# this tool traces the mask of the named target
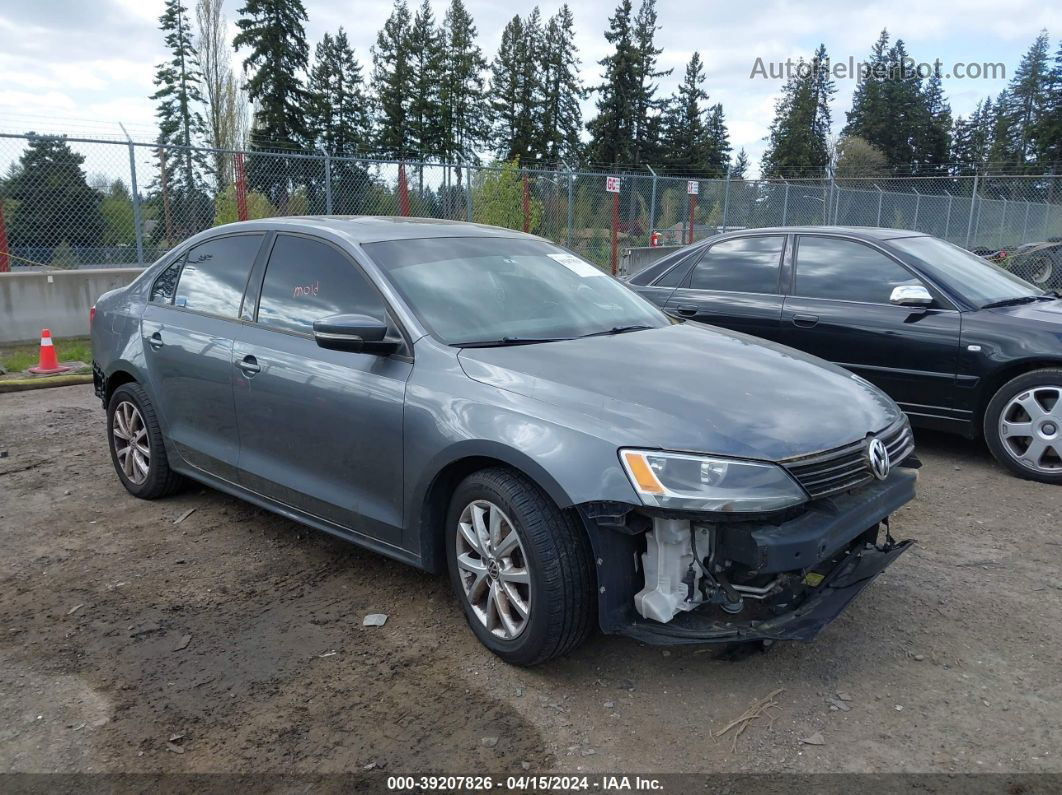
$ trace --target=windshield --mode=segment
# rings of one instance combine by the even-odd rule
[[[955,245],[933,237],[923,236],[889,240],[889,245],[909,254],[921,261],[926,272],[974,305],[981,307],[995,302],[1035,297],[1041,295],[1042,291],[1013,274]]]
[[[432,334],[446,344],[551,340],[642,327],[669,326],[669,320],[656,308],[593,265],[556,246],[543,241],[513,238],[468,237],[405,240],[366,244],[364,248]]]

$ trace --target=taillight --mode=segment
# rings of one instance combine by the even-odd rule
[[[89,314],[89,318],[90,332],[94,321],[96,310],[94,303],[90,308]]]

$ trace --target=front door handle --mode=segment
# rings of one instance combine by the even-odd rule
[[[692,317],[696,315],[698,311],[697,307],[691,306],[678,306],[675,311],[680,315],[687,317]]]
[[[156,331],[149,337],[148,342],[151,348],[156,351],[161,349],[164,344],[160,332]]]
[[[249,378],[260,372],[261,369],[256,358],[252,355],[248,355],[236,363],[238,368],[240,369],[245,376]]]
[[[792,318],[792,323],[797,326],[807,328],[814,327],[819,321],[819,317],[815,315],[805,314],[794,314]]]

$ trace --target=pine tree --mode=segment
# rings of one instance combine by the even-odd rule
[[[1048,168],[1055,168],[1062,160],[1062,43],[1061,41],[1054,57],[1046,88],[1046,97],[1042,114],[1035,126],[1033,137],[1036,148],[1036,156],[1041,165]]]
[[[478,163],[478,148],[486,139],[489,132],[483,74],[487,66],[481,50],[476,43],[477,32],[473,20],[461,0],[452,0],[444,20],[444,41],[442,71],[440,87],[441,124],[440,155],[446,163]],[[461,169],[457,169],[458,185],[461,180]]]
[[[867,73],[857,86],[853,95],[851,109],[846,113],[847,121],[841,132],[842,137],[853,136],[859,137],[875,145],[886,137],[886,129],[893,120],[888,117],[887,100],[887,85],[889,78],[889,35],[887,30],[882,30],[871,51]]]
[[[408,123],[411,144],[420,159],[429,159],[442,154],[442,116],[440,112],[440,92],[443,70],[442,32],[437,28],[429,0],[424,0],[415,14],[409,33],[409,61],[412,93],[409,98]]]
[[[656,98],[659,78],[669,76],[673,70],[658,70],[656,66],[658,57],[664,51],[655,46],[655,35],[658,30],[655,0],[642,0],[634,25],[634,38],[637,51],[637,70],[638,90],[635,103],[635,114],[632,125],[634,132],[634,165],[655,160],[659,150],[659,139],[653,135],[658,126],[652,122],[666,106],[666,100]]]
[[[33,259],[48,260],[53,249],[61,240],[72,246],[95,246],[100,244],[104,229],[104,220],[100,211],[101,195],[89,186],[82,167],[85,157],[74,152],[63,138],[38,136],[28,132],[28,145],[6,180],[5,195],[17,205],[8,217],[9,246],[14,247],[33,247],[43,249]]]
[[[694,52],[686,66],[683,80],[668,104],[664,114],[660,156],[659,162],[666,167],[679,172],[703,174],[709,160],[711,145],[708,136],[705,120],[705,110],[702,105],[709,98],[703,87],[705,76],[699,52]]]
[[[985,99],[978,104],[968,120],[959,117],[955,121],[952,129],[949,159],[955,164],[953,171],[957,176],[969,176],[980,172],[986,163],[991,144],[994,113],[991,99]]]
[[[168,184],[177,196],[187,196],[200,190],[202,181],[200,173],[205,165],[205,154],[190,148],[201,144],[205,133],[203,120],[196,107],[203,102],[201,87],[202,77],[197,67],[189,18],[183,0],[166,0],[164,13],[159,18],[160,28],[165,34],[165,45],[170,53],[170,58],[158,67],[154,82],[158,90],[151,98],[159,102],[156,114],[159,121],[158,144],[183,148],[169,153],[172,160],[176,160],[181,165],[168,174]]]
[[[635,160],[635,118],[640,107],[643,69],[643,58],[636,42],[631,0],[622,0],[609,21],[609,28],[604,35],[614,51],[599,62],[604,72],[604,83],[595,89],[599,96],[597,103],[597,116],[586,125],[592,138],[588,147],[589,159],[593,165],[633,164]]]
[[[810,66],[812,70],[812,96],[815,107],[815,111],[812,124],[812,130],[815,137],[827,141],[831,133],[832,116],[830,105],[833,96],[836,92],[836,85],[830,70],[830,61],[824,44],[820,43],[812,58]]]
[[[516,158],[525,165],[534,161],[539,153],[539,139],[536,121],[540,110],[536,104],[541,92],[539,71],[537,65],[541,39],[540,16],[536,7],[526,21],[515,15],[504,28],[500,46],[491,67],[491,109],[495,119],[493,134],[494,149],[499,158],[508,162]]]
[[[307,106],[306,119],[310,142],[337,156],[351,156],[365,147],[370,131],[370,121],[361,68],[349,43],[346,32],[341,26],[334,36],[326,32],[316,47],[314,61],[307,87]]]
[[[730,178],[734,180],[743,180],[748,178],[748,171],[750,167],[749,159],[744,148],[741,148],[731,165],[730,170]]]
[[[581,148],[580,133],[582,126],[581,100],[587,95],[579,77],[580,62],[574,39],[574,19],[569,6],[565,3],[545,25],[542,59],[541,145],[546,162],[553,164],[563,161],[572,163],[578,160]]]
[[[308,138],[304,114],[305,92],[299,77],[308,66],[308,49],[304,28],[307,17],[302,0],[246,0],[236,24],[240,31],[232,42],[238,51],[246,48],[250,52],[243,62],[243,68],[248,77],[245,88],[255,108],[250,141],[253,148],[268,149],[300,148],[306,144]]]
[[[923,108],[926,115],[916,140],[916,157],[919,174],[930,175],[941,175],[945,172],[949,159],[952,122],[951,110],[943,95],[940,72],[938,67],[927,81],[923,91]]]
[[[397,0],[393,11],[378,34],[376,44],[372,49],[374,66],[372,80],[372,88],[376,109],[377,133],[377,146],[382,154],[400,159],[407,159],[414,155],[416,148],[412,136],[409,114],[410,97],[413,93],[414,78],[410,62],[410,34],[411,22],[408,8],[404,0]]]
[[[816,94],[817,73],[812,65],[802,59],[786,84],[775,108],[775,116],[769,129],[768,145],[763,157],[761,169],[766,177],[781,177],[792,175],[806,177],[823,173],[829,162],[829,150],[823,124],[816,121],[821,119],[820,95]]]
[[[990,157],[994,164],[1023,167],[1033,165],[1038,149],[1037,134],[1048,107],[1051,81],[1051,66],[1049,58],[1049,40],[1047,31],[1041,31],[1020,62],[1006,90],[996,101],[996,137]]]

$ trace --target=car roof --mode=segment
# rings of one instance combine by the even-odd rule
[[[775,226],[777,227],[748,228],[725,233],[726,235],[749,234],[792,233],[827,234],[842,235],[859,239],[872,240],[885,240],[898,238],[926,236],[925,233],[906,229],[899,229],[876,227],[854,226]]]
[[[510,229],[461,221],[414,217],[392,216],[318,215],[314,216],[285,216],[228,224],[223,227],[226,231],[237,231],[243,229],[259,231],[265,229],[280,231],[327,231],[341,235],[357,244],[397,240],[448,237],[515,237],[538,239],[534,236]]]

